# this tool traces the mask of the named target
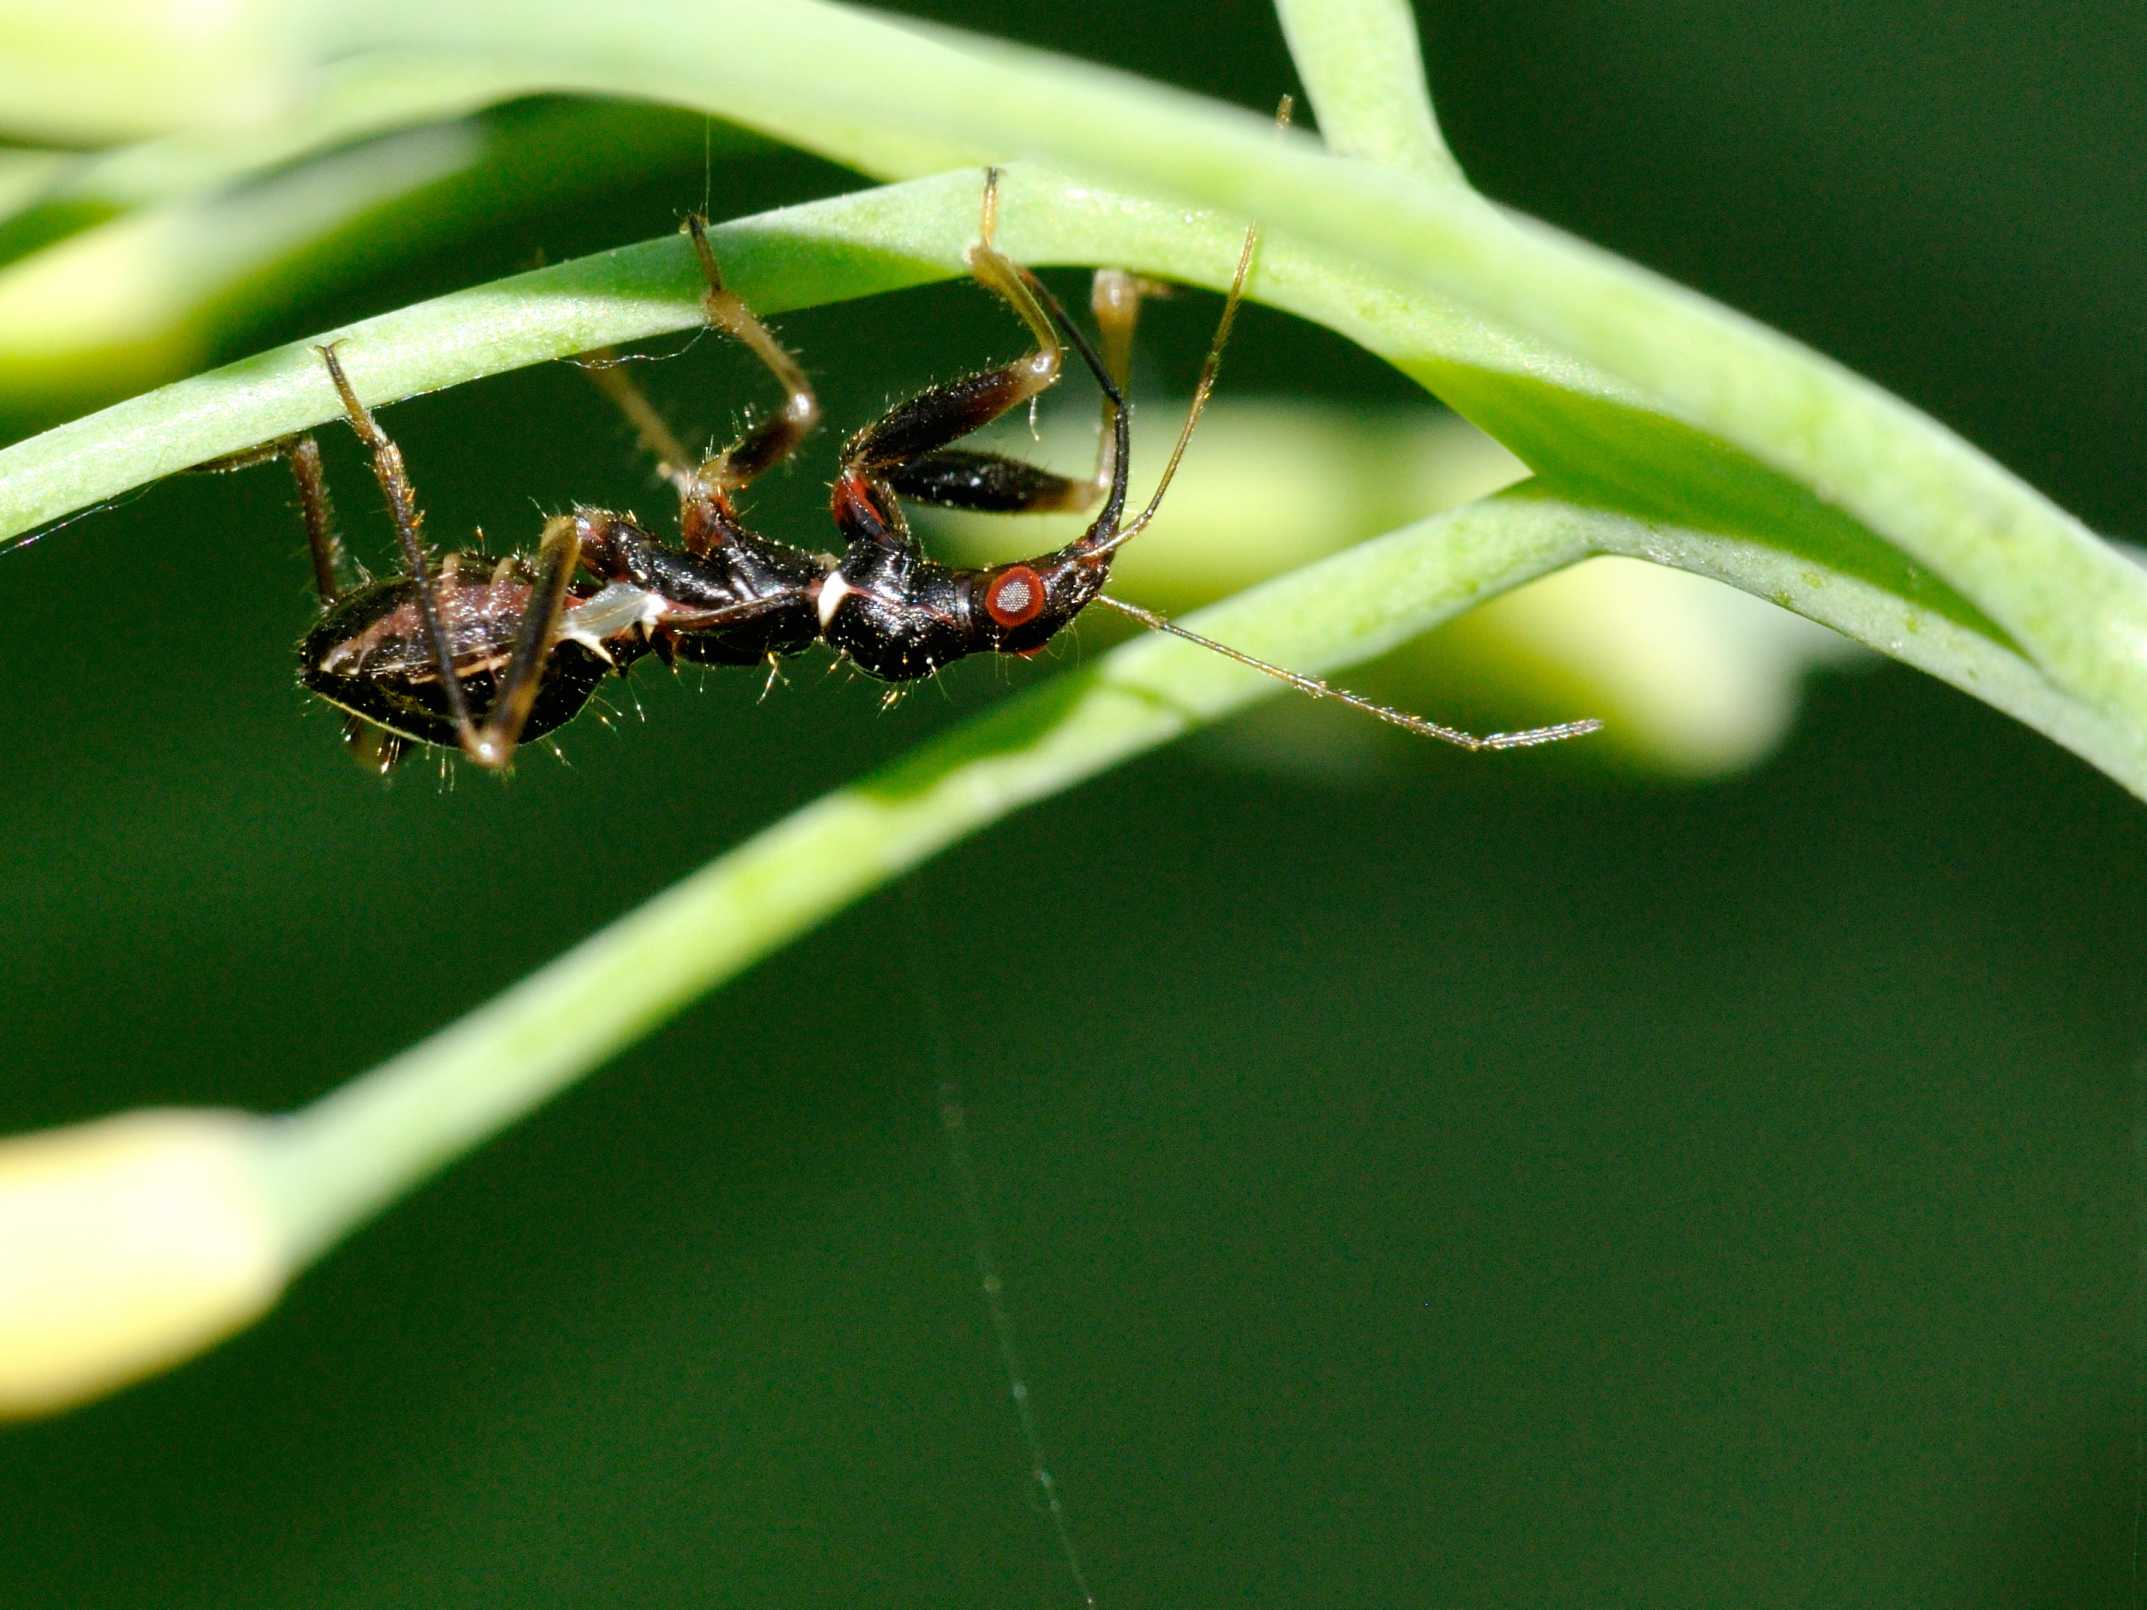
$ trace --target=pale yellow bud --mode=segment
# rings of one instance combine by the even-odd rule
[[[0,1142],[0,1417],[47,1414],[99,1396],[188,1358],[251,1322],[276,1301],[290,1273],[288,1252],[261,1184],[261,1120],[238,1112],[171,1110],[142,1111]]]

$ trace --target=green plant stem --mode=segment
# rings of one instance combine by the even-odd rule
[[[1150,636],[1012,699],[911,755],[794,813],[574,948],[465,1018],[281,1123],[271,1177],[302,1256],[318,1252],[411,1187],[580,1077],[696,997],[860,896],[985,824],[1278,689],[1275,682],[1179,640]],[[1252,590],[1190,619],[1197,629],[1296,667],[1318,670],[1370,656],[1482,600],[1586,554],[1593,515],[1573,506],[1501,498],[1439,516]],[[1514,757],[1454,757],[1451,764],[1513,764]],[[1447,758],[1427,746],[1427,767]]]
[[[1277,10],[1293,59],[1310,96],[1323,144],[1335,156],[1360,158],[1432,182],[1461,182],[1463,176],[1439,129],[1422,72],[1416,18],[1410,7],[1381,0],[1277,0]]]
[[[300,158],[409,127],[454,119],[542,87],[489,66],[426,59],[402,60],[384,54],[348,64],[333,64],[317,75],[305,99],[269,128],[208,128],[80,157],[59,172],[35,203],[84,208],[163,206],[217,192]]]
[[[383,315],[334,333],[363,395],[380,402],[606,344],[627,341],[696,324],[698,280],[684,241],[672,237],[546,269]],[[338,413],[311,342],[294,344],[118,405],[0,453],[0,538],[169,473],[322,422]],[[2012,655],[2013,644],[1966,602],[1914,571],[1873,565],[1871,552],[1777,505],[1763,504],[1710,536],[1666,520],[1634,528],[1692,530],[1693,540],[1641,548],[1636,555],[1715,576],[1840,628],[1984,697],[1995,684],[1969,667],[1976,655]],[[768,312],[901,287],[956,273],[975,227],[976,177],[957,174],[849,195],[722,225],[713,234],[732,285]],[[1010,172],[1005,188],[1002,237],[1017,257],[1042,263],[1104,255],[1146,272],[1193,280],[1221,280],[1232,254],[1232,226],[1032,172]],[[1376,281],[1283,239],[1267,245],[1252,287],[1261,298],[1343,329],[1411,371],[1444,366],[1454,333],[1449,312],[1385,295]],[[2140,726],[2072,702],[2052,678],[2037,678],[2038,698],[1995,702],[2088,757],[2134,791],[2147,796],[2147,752]],[[1891,623],[1871,609],[1846,618],[1830,615],[1827,599],[1855,593],[1891,597]],[[1744,560],[1726,565],[1722,554],[1735,545]]]

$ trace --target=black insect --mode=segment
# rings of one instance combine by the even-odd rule
[[[489,769],[508,766],[518,744],[551,732],[581,710],[607,675],[623,674],[644,655],[715,665],[770,665],[819,641],[869,675],[899,684],[972,654],[1031,654],[1094,602],[1203,645],[1316,696],[1334,698],[1410,730],[1476,750],[1541,744],[1595,729],[1588,720],[1480,738],[1370,701],[1216,643],[1103,593],[1116,552],[1150,523],[1209,395],[1253,251],[1250,232],[1178,444],[1147,507],[1128,520],[1126,373],[1141,287],[1121,271],[1099,272],[1094,300],[1104,358],[1045,286],[993,246],[997,174],[988,172],[970,272],[1016,312],[1034,344],[1022,358],[921,392],[852,436],[842,449],[831,504],[843,551],[814,553],[762,536],[740,523],[731,497],[788,455],[818,422],[819,407],[804,371],[724,282],[700,218],[687,225],[706,281],[705,320],[752,351],[783,389],[783,407],[698,464],[615,363],[591,371],[630,419],[680,497],[680,543],[664,544],[625,515],[586,507],[547,521],[533,556],[427,551],[414,491],[399,450],[355,393],[332,346],[320,351],[349,421],[368,448],[399,537],[402,573],[354,584],[333,528],[317,442],[309,435],[277,446],[296,474],[323,610],[298,650],[302,685],[346,712],[346,735],[362,759],[386,772],[413,742],[453,748]],[[951,445],[1057,382],[1064,335],[1104,394],[1098,460],[1090,478],[1070,478],[1004,455]],[[1055,551],[984,569],[943,566],[928,559],[903,518],[901,499],[990,513],[1082,509],[1101,497],[1101,509],[1081,536]]]

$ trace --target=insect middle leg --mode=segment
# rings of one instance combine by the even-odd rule
[[[738,295],[727,288],[709,240],[706,219],[695,214],[685,221],[707,285],[702,300],[706,324],[748,348],[782,388],[784,399],[778,411],[746,429],[727,446],[694,464],[679,437],[616,359],[607,354],[587,372],[621,411],[681,498],[682,537],[689,551],[706,555],[737,528],[729,497],[790,455],[819,422],[818,400],[803,369]]]
[[[286,462],[298,487],[302,517],[307,533],[317,591],[323,607],[331,606],[354,587],[351,567],[334,527],[331,504],[317,440],[309,433],[285,438],[192,466],[192,473],[224,474],[275,460]]]
[[[808,378],[798,363],[740,298],[726,287],[707,235],[707,219],[695,213],[685,222],[708,286],[702,295],[705,320],[750,350],[783,388],[784,402],[780,410],[747,429],[727,447],[703,461],[694,474],[701,485],[725,493],[738,490],[788,456],[819,421],[819,407]]]
[[[309,432],[287,443],[283,454],[299,490],[301,510],[307,533],[317,590],[324,606],[331,605],[352,588],[348,563],[336,531],[318,441]]]

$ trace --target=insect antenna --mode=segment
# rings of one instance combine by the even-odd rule
[[[1602,727],[1601,721],[1593,718],[1478,736],[1377,702],[1314,677],[1282,667],[1188,629],[1149,609],[1100,593],[1091,601],[1107,606],[1150,629],[1188,641],[1276,679],[1309,696],[1334,700],[1408,731],[1473,751],[1498,750],[1531,747],[1594,733]]]
[[[1206,355],[1183,424],[1159,480],[1142,512],[1120,529],[1110,545],[1117,547],[1140,533],[1155,516],[1183,458],[1194,431],[1215,389],[1223,353],[1232,329],[1258,242],[1258,225],[1252,225],[1246,231],[1224,307]]]
[[[1185,453],[1194,430],[1214,390],[1225,345],[1233,325],[1258,242],[1258,226],[1247,228],[1222,314],[1211,342],[1185,419],[1161,477],[1144,509],[1130,522],[1119,524],[1125,501],[1127,464],[1130,453],[1129,410],[1122,383],[1081,328],[1073,321],[1056,295],[1025,267],[1017,270],[1048,312],[1067,344],[1074,348],[1102,390],[1111,419],[1111,472],[1106,501],[1082,547],[1090,555],[1112,554],[1152,521]]]
[[[1222,355],[1231,332],[1258,243],[1259,229],[1256,222],[1246,232],[1222,313],[1205,358],[1188,411],[1163,473],[1143,511],[1118,532],[1114,546],[1135,536],[1152,521],[1177,470],[1197,424],[1211,397],[1218,377]],[[1286,93],[1278,105],[1276,123],[1278,134],[1289,129],[1294,99]]]

